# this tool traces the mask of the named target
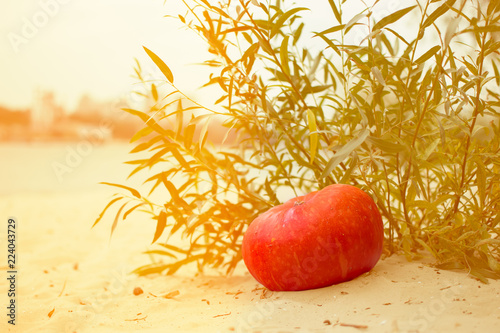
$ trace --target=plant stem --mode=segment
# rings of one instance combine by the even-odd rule
[[[482,88],[482,82],[481,78],[483,74],[484,60],[484,54],[487,32],[481,33],[481,40],[478,69],[477,86],[476,91],[474,111],[473,110],[472,119],[469,128],[469,132],[466,139],[464,156],[461,165],[461,171],[460,182],[458,190],[455,201],[453,206],[452,213],[454,216],[458,211],[466,178],[467,162],[469,157],[469,153],[472,137],[473,132],[478,116],[481,111],[479,107],[480,105],[480,96]],[[488,26],[489,21],[489,17],[486,17],[485,26]]]
[[[406,170],[402,177],[399,170],[401,166],[399,162],[400,160],[400,153],[397,153],[397,166],[398,180],[401,185],[400,190],[401,199],[405,221],[411,232],[414,233],[415,231],[410,219],[406,201],[407,197],[406,197],[412,162],[412,157],[411,153],[408,161],[408,165]],[[404,86],[407,92],[412,71],[412,67],[415,59],[415,55],[419,40],[417,36],[415,42],[410,59],[407,77]],[[426,5],[423,11],[421,20],[419,24],[418,36],[421,32],[430,1],[427,1]],[[426,106],[424,106],[423,113],[416,128],[410,151],[413,151],[419,127],[425,113]],[[402,125],[403,113],[406,99],[403,97],[401,108],[401,123],[399,127],[399,137],[401,137],[402,131]],[[414,105],[411,101],[409,93],[407,97],[411,104],[414,112],[415,112]],[[430,93],[425,103],[427,104],[430,98]],[[436,74],[435,81],[438,76]]]

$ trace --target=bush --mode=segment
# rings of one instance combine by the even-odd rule
[[[151,187],[150,193],[167,189],[170,199],[154,203],[136,190],[123,185],[132,195],[118,194],[109,202],[97,222],[112,204],[122,203],[112,227],[138,207],[150,214],[157,226],[153,239],[159,247],[149,252],[169,258],[166,262],[148,264],[135,270],[139,274],[159,272],[173,273],[185,264],[195,262],[200,267],[224,267],[229,274],[241,259],[240,248],[243,235],[249,223],[259,214],[288,197],[306,193],[334,183],[346,183],[358,186],[373,196],[384,218],[387,253],[402,252],[411,260],[424,249],[434,255],[440,268],[465,269],[481,280],[500,277],[499,225],[500,193],[499,125],[500,85],[498,42],[494,37],[499,30],[500,7],[497,2],[465,1],[429,1],[398,10],[375,21],[375,14],[383,2],[377,2],[347,21],[342,9],[351,2],[328,0],[334,25],[312,35],[322,45],[318,51],[303,47],[303,40],[311,35],[301,15],[309,9],[302,7],[284,8],[286,1],[277,0],[272,4],[241,0],[233,4],[230,0],[213,7],[207,0],[185,1],[187,13],[177,18],[206,42],[213,57],[204,63],[214,69],[206,85],[220,85],[221,93],[213,108],[203,107],[177,89],[170,69],[152,50],[144,49],[167,78],[154,83],[146,82],[154,105],[148,110],[124,110],[141,118],[145,125],[131,140],[137,144],[131,153],[146,152],[147,158],[129,162]],[[226,132],[237,135],[237,140],[214,147],[206,138],[217,118],[222,122]],[[173,234],[181,234],[185,241],[185,247],[175,247],[167,241]],[[159,97],[157,84],[169,84],[169,93]],[[398,29],[403,21],[415,20],[410,29]],[[198,113],[185,124],[183,116],[193,111]],[[148,173],[152,166],[160,166],[164,171]],[[353,41],[361,32],[366,32],[363,39]],[[140,66],[136,71],[141,80]]]

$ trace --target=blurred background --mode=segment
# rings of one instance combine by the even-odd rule
[[[37,190],[78,189],[95,185],[100,181],[124,181],[126,174],[118,172],[131,147],[127,143],[141,124],[133,117],[120,110],[124,106],[144,110],[148,102],[133,92],[139,90],[138,81],[134,76],[134,68],[138,61],[146,78],[160,80],[163,76],[144,52],[143,45],[152,50],[164,60],[174,72],[176,87],[204,105],[211,105],[218,96],[207,90],[197,89],[208,80],[208,68],[198,65],[211,56],[202,40],[191,31],[182,26],[178,19],[168,18],[186,12],[182,1],[156,0],[141,1],[137,0],[29,0],[19,1],[7,0],[0,5],[0,144],[0,169],[1,193],[7,194],[28,189]],[[306,6],[312,10],[302,13],[312,31],[320,31],[333,24],[334,17],[327,0],[312,3],[297,1],[289,6]],[[373,18],[377,20],[413,2],[388,0],[377,5]],[[325,47],[318,40],[305,38],[304,47]],[[360,7],[352,5],[352,13],[344,12],[346,20],[354,15]],[[360,27],[359,40],[366,35],[366,31]],[[375,1],[367,1],[368,6]]]
[[[139,62],[146,77],[162,78],[161,74],[143,51],[143,46],[147,46],[163,58],[175,71],[177,85],[196,98],[203,98],[196,88],[201,85],[204,67],[196,66],[208,52],[193,34],[182,27],[177,20],[164,17],[168,12],[180,12],[180,1],[171,1],[165,5],[163,0],[138,1],[134,0],[125,1],[43,0],[9,1],[0,4],[0,74],[0,166],[1,194],[11,194],[24,191],[79,190],[96,186],[98,182],[108,180],[123,181],[127,173],[120,172],[120,163],[127,160],[126,154],[131,148],[127,143],[141,125],[135,118],[120,110],[123,106],[143,109],[146,101],[133,92],[139,90],[133,69]]]
[[[0,30],[3,37],[0,41],[0,71],[2,75],[0,86],[0,116],[2,120],[0,140],[8,140],[75,139],[82,135],[82,129],[98,126],[100,120],[125,103],[140,107],[140,101],[132,93],[137,79],[132,78],[135,59],[139,59],[146,73],[156,68],[148,68],[143,45],[155,50],[174,68],[181,71],[177,76],[181,85],[193,91],[192,81],[203,68],[189,64],[199,62],[205,51],[202,45],[196,43],[193,34],[181,28],[176,20],[165,18],[168,12],[162,1],[133,1],[29,0],[20,2],[10,1],[2,3]],[[104,133],[106,137],[129,138],[134,129],[134,124],[121,117],[111,133]],[[177,2],[168,5],[168,9],[179,11]]]

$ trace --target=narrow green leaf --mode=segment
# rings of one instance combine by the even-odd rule
[[[408,46],[410,45],[406,39],[397,32],[392,29],[388,28],[385,29],[393,34],[400,40],[405,44]]]
[[[141,197],[140,193],[136,190],[130,187],[124,185],[112,183],[104,182],[100,182],[100,184],[104,184],[106,185],[113,186],[125,189],[131,192],[131,194],[140,199]]]
[[[272,56],[274,55],[274,51],[271,45],[268,40],[263,37],[259,35],[255,36],[259,39],[259,44],[262,49],[267,53]]]
[[[458,270],[463,269],[465,268],[463,264],[457,261],[448,261],[450,262],[446,262],[439,264],[438,263],[435,267],[440,269],[451,270]]]
[[[500,25],[496,25],[492,24],[493,25],[483,26],[478,26],[471,28],[466,29],[460,32],[461,33],[466,33],[471,32],[476,33],[495,32],[499,32],[500,30]]]
[[[267,177],[264,184],[265,186],[267,196],[268,194],[269,199],[272,203],[277,204],[279,203],[279,201],[276,195],[276,191],[272,189],[269,180],[269,178]]]
[[[144,112],[128,108],[122,108],[122,110],[139,117],[144,123],[160,134],[167,136],[169,135],[169,132],[158,125],[158,124],[153,118],[153,116],[150,116],[145,113]]]
[[[444,41],[444,49],[446,50],[448,47],[452,39],[455,35],[457,28],[460,22],[460,20],[458,19],[456,19],[451,22],[450,21],[446,30]]]
[[[349,180],[350,178],[352,173],[355,169],[357,164],[358,164],[359,159],[358,155],[355,150],[351,153],[352,157],[351,160],[348,166],[346,171],[344,172],[342,177],[339,182],[339,183],[343,184],[347,184],[351,182]]]
[[[298,7],[290,10],[282,14],[276,22],[272,27],[271,32],[271,37],[272,37],[278,33],[282,27],[285,22],[293,15],[300,11],[307,10],[309,10],[309,8],[303,7]]]
[[[489,17],[492,13],[497,12],[500,5],[500,2],[496,1],[489,1],[489,3],[487,9],[487,14]]]
[[[372,73],[377,81],[385,87],[386,85],[386,83],[381,72],[378,67],[375,66],[371,68],[372,72]]]
[[[271,30],[272,26],[273,26],[271,22],[267,20],[255,19],[253,21],[257,26],[258,27],[262,29],[268,31],[266,30]],[[258,37],[259,37],[259,35],[255,36]]]
[[[293,45],[296,45],[297,41],[300,39],[303,29],[305,25],[304,22],[301,22],[299,26],[293,33]]]
[[[370,136],[366,140],[371,143],[383,151],[390,153],[396,153],[401,152],[405,150],[405,146],[400,144],[396,143],[376,137]]]
[[[491,253],[487,254],[488,261],[488,265],[491,269],[484,269],[485,273],[486,271],[487,273],[486,277],[493,279],[499,280],[500,278],[500,260],[496,259]]]
[[[156,136],[145,142],[143,142],[134,147],[130,152],[131,153],[135,153],[143,151],[147,149],[151,148],[151,146],[161,140],[161,136]]]
[[[440,84],[435,84],[433,88],[433,99],[435,104],[438,105],[439,105],[441,101],[443,96],[443,92],[442,88]]]
[[[216,105],[220,103],[226,99],[227,99],[228,95],[224,95],[220,97],[213,103]]]
[[[493,67],[495,75],[495,80],[497,85],[500,86],[500,73],[496,64],[494,60],[492,60],[491,63]]]
[[[318,143],[318,137],[317,128],[316,117],[312,110],[308,108],[307,113],[307,115],[309,131],[310,149],[310,163],[312,164],[314,161],[317,149]]]
[[[461,87],[460,91],[463,93],[467,92],[470,89],[475,86],[476,86],[476,82],[473,80],[471,80]]]
[[[178,102],[176,115],[175,124],[175,139],[178,140],[180,138],[184,124],[184,112],[182,103],[182,99],[179,99]]]
[[[306,94],[306,91],[308,91],[312,93],[316,93],[321,92],[328,89],[332,87],[332,85],[322,85],[320,86],[315,86],[307,88],[307,87],[305,88],[304,95]],[[314,73],[313,71],[312,73]]]
[[[436,255],[436,254],[434,250],[427,244],[422,240],[418,238],[414,239],[425,249],[430,253],[434,255],[435,257]]]
[[[498,52],[499,49],[500,51],[500,41],[495,41],[497,42],[487,43],[486,42],[485,48],[486,48],[484,56],[486,57],[488,55],[492,53],[494,53]]]
[[[489,284],[488,277],[490,278],[494,278],[498,279],[498,276],[492,272],[488,270],[479,268],[472,267],[474,268],[471,268],[469,274],[473,276],[485,284]]]
[[[496,239],[488,238],[487,239],[483,239],[479,241],[475,244],[475,247],[480,247],[484,245],[491,245],[500,246],[500,239]]]
[[[335,17],[339,23],[340,24],[342,24],[342,20],[341,15],[339,10],[334,2],[334,0],[328,0],[331,8],[332,8],[333,14],[334,12]]]
[[[434,152],[435,152],[436,147],[438,146],[441,140],[441,138],[438,138],[434,140],[434,141],[427,145],[427,146],[424,151],[419,157],[420,159],[424,161],[428,160],[429,156]]]
[[[468,231],[462,234],[457,238],[456,237],[455,242],[459,242],[477,233],[477,231],[471,230],[472,231]]]
[[[430,202],[425,200],[416,200],[412,202],[411,203],[411,207],[418,208],[422,208],[427,210],[438,211],[438,209],[434,202]]]
[[[151,274],[158,274],[164,271],[168,268],[168,264],[165,264],[162,263],[158,264],[150,264],[139,267],[132,271],[133,274],[136,274],[140,276],[145,276]]]
[[[231,126],[226,132],[222,140],[221,141],[220,145],[223,146],[224,146],[226,142],[229,137],[230,134],[234,133],[233,130],[236,125],[236,122],[234,122]]]
[[[340,55],[341,53],[338,47],[334,44],[332,40],[331,40],[327,37],[322,34],[316,34],[316,36],[318,36],[331,48],[338,54]],[[332,65],[331,67],[335,70],[337,69]],[[337,71],[336,71],[337,73],[339,72]]]
[[[153,82],[151,85],[152,96],[157,103],[158,99],[158,94],[156,86]]]
[[[191,147],[194,134],[196,128],[196,124],[192,123],[191,123],[185,128],[184,133],[184,146],[186,149],[190,149]]]
[[[161,177],[162,181],[169,193],[171,197],[172,201],[177,207],[177,208],[181,208],[181,207],[189,209],[189,206],[186,201],[182,198],[181,198],[179,190],[175,187],[175,185],[166,178],[165,172],[164,171],[161,175]]]
[[[222,31],[220,34],[222,35],[234,32],[238,32],[245,31],[253,29],[253,27],[251,26],[239,26],[237,27],[232,28]]]
[[[386,34],[380,34],[380,39],[381,37],[382,42],[385,46],[389,52],[392,57],[393,57],[397,54],[396,53],[392,45],[392,42],[388,39]],[[395,47],[399,46],[397,45],[399,44],[395,43]]]
[[[339,149],[329,161],[326,166],[323,172],[319,178],[323,179],[329,176],[336,167],[346,158],[367,139],[370,133],[369,129],[363,129],[359,136],[355,138],[348,142]]]
[[[246,32],[244,32],[242,33],[245,39],[249,44],[253,44],[254,43],[252,38],[251,35]]]
[[[207,0],[199,0],[205,4],[205,7],[209,8],[213,7],[209,4],[211,3]],[[208,14],[207,12],[206,16]]]
[[[247,60],[245,59],[255,58],[255,56],[257,53],[261,43],[257,42],[253,44],[246,50],[241,59],[241,61],[245,62]]]
[[[199,143],[199,149],[201,150],[206,142],[208,130],[211,118],[209,117],[205,122],[205,123],[200,133],[199,140],[198,145]]]
[[[296,152],[297,148],[291,145],[289,140],[285,140],[285,145],[287,148],[288,153],[292,156],[293,160],[300,165],[306,167],[310,167],[310,163],[309,163],[305,160],[302,157],[299,153]]]
[[[173,254],[167,251],[163,250],[150,250],[142,252],[145,254],[154,254],[171,257],[172,258],[177,259],[177,257]]]
[[[338,25],[325,30],[317,34],[326,34],[336,32],[341,30],[345,28],[345,26],[343,23],[342,25]]]
[[[426,28],[434,23],[436,19],[443,15],[444,14],[453,6],[456,1],[457,0],[448,0],[429,15],[422,25],[421,31],[422,31]]]
[[[171,264],[168,265],[168,270],[167,275],[171,275],[175,273],[178,269],[187,264],[198,260],[203,259],[204,255],[195,255],[179,261],[175,263]]]
[[[187,255],[189,254],[189,251],[186,250],[170,244],[164,243],[157,244],[171,251],[173,251]]]
[[[480,201],[481,207],[483,207],[485,202],[486,196],[486,189],[487,185],[486,176],[487,172],[484,164],[480,159],[476,159],[476,181],[479,194]]]
[[[289,37],[287,34],[283,39],[283,40],[280,47],[280,58],[281,64],[284,74],[288,75],[289,77],[290,73],[289,64],[288,64],[290,60],[288,56],[288,45]]]
[[[167,216],[166,212],[163,210],[159,213],[157,224],[153,239],[152,244],[155,243],[162,234],[166,226],[166,222]]]
[[[132,207],[124,213],[123,218],[124,221],[130,213],[131,213],[139,207],[140,207],[146,204],[146,202],[142,202]]]
[[[143,47],[144,49],[148,55],[165,76],[170,83],[174,83],[174,78],[172,73],[169,67],[165,64],[161,58],[160,58],[153,52],[144,46]]]
[[[368,73],[371,72],[371,68],[364,63],[356,54],[352,52],[348,52],[349,56],[356,64],[360,69]]]
[[[437,45],[433,47],[426,52],[416,60],[415,59],[415,63],[420,64],[424,63],[426,61],[436,54],[441,48],[441,46]]]
[[[124,198],[122,197],[117,197],[109,202],[102,211],[99,215],[95,222],[94,223],[91,228],[92,228],[100,221],[107,210],[108,208],[116,202]]]
[[[170,152],[177,162],[179,162],[179,165],[186,170],[190,168],[189,165],[189,164],[176,147],[172,147],[172,151],[171,149]]]
[[[467,60],[468,59],[463,58],[462,61],[470,72],[474,75],[477,76],[478,74],[478,70],[476,66],[472,63]]]
[[[378,22],[374,25],[372,30],[374,31],[379,30],[388,25],[397,21],[414,9],[414,8],[418,6],[414,5],[397,11],[385,17]]]
[[[440,119],[437,118],[437,116],[435,116],[437,122],[439,126],[440,136],[441,147],[443,150],[444,152],[446,145],[446,132],[442,123]]]
[[[353,17],[345,26],[345,33],[347,34],[353,26],[357,25],[358,24],[357,22],[368,15],[367,13],[363,12],[361,12]]]
[[[152,133],[153,131],[154,130],[150,127],[148,126],[146,127],[145,127],[136,132],[132,138],[131,137],[130,143],[132,143]]]
[[[120,208],[116,214],[114,221],[111,228],[110,238],[111,238],[118,223],[119,217],[120,219],[121,212],[125,207],[127,204],[127,202],[120,207]]]

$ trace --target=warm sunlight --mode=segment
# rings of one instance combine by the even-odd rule
[[[500,323],[500,2],[482,0],[333,0],[311,1],[257,0],[120,0],[28,0],[2,3],[0,54],[0,253],[0,304],[4,310],[0,332],[110,332],[133,331],[164,332],[493,332]]]

